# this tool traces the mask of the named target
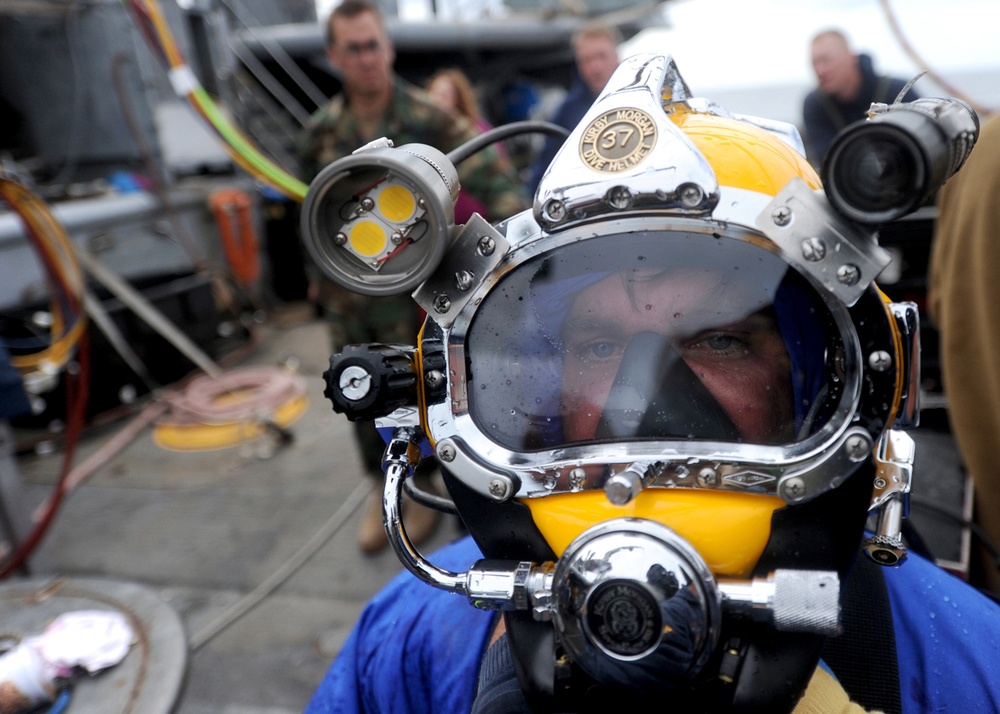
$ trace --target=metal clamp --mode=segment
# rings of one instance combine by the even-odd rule
[[[902,431],[889,430],[881,437],[876,458],[877,468],[870,511],[877,511],[876,534],[865,541],[865,554],[875,562],[887,566],[898,566],[906,560],[907,550],[903,543],[901,533],[902,521],[908,514],[908,499],[911,485],[915,446],[912,437]]]

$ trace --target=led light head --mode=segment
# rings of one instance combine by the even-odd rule
[[[434,272],[444,255],[454,222],[454,202],[458,195],[459,184],[455,168],[442,153],[426,145],[411,144],[398,148],[384,146],[362,150],[330,164],[311,183],[302,207],[302,235],[312,258],[328,277],[347,288],[363,294],[382,296],[410,292]]]

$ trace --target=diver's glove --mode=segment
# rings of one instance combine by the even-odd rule
[[[852,701],[837,679],[821,666],[816,669],[802,698],[794,709],[792,714],[862,714],[866,712],[870,714],[883,714],[877,710],[867,710]]]

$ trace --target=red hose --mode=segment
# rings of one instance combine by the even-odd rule
[[[89,343],[85,332],[78,343],[77,360],[80,369],[75,375],[68,371],[66,379],[67,425],[62,467],[60,477],[49,500],[47,509],[42,517],[35,525],[32,531],[21,543],[8,561],[0,569],[0,580],[21,567],[47,532],[55,517],[67,489],[67,480],[71,471],[73,456],[81,434],[89,395],[90,377],[90,362]]]

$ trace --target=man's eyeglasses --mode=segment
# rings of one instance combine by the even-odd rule
[[[347,43],[337,48],[347,56],[358,57],[364,54],[371,53],[378,53],[382,48],[382,43],[378,40],[374,40],[364,43]]]

